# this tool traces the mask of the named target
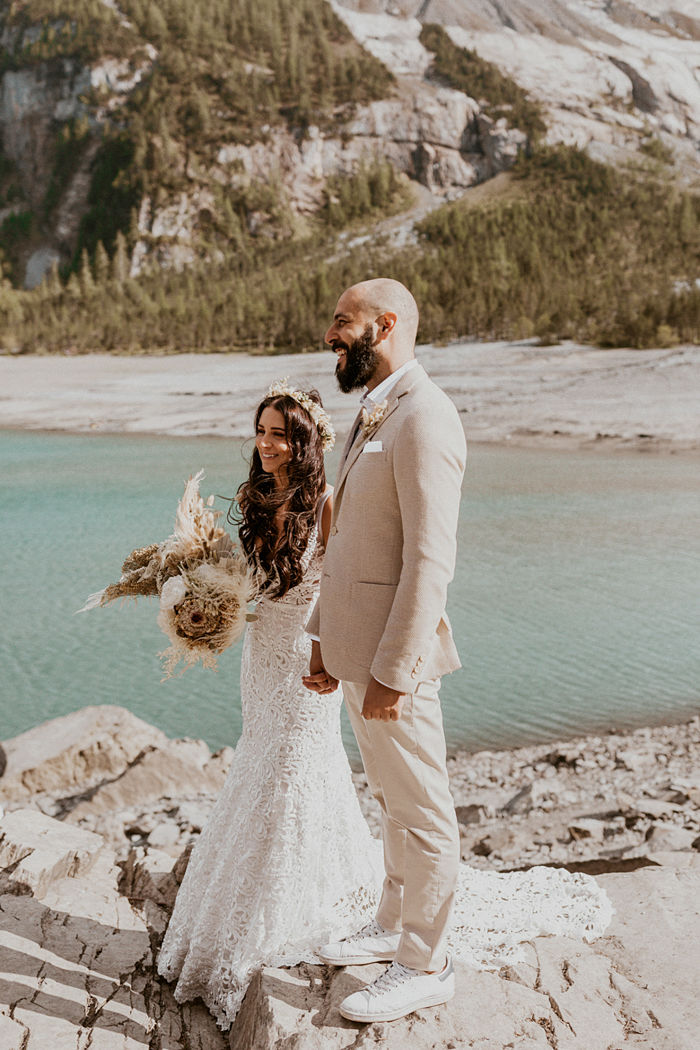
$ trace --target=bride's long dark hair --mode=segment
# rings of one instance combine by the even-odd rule
[[[278,490],[273,474],[264,471],[257,446],[253,452],[248,479],[238,490],[237,503],[240,517],[234,518],[229,510],[229,520],[238,526],[240,542],[251,564],[261,570],[263,592],[273,598],[281,597],[301,581],[303,575],[302,560],[314,524],[318,501],[326,486],[324,459],[321,438],[318,428],[304,408],[289,395],[267,396],[260,404],[255,414],[255,433],[264,408],[270,407],[281,413],[285,422],[286,439],[290,447],[291,459],[285,466],[287,487]],[[319,391],[311,390],[306,392],[310,399],[321,405]],[[279,535],[275,517],[283,507]]]

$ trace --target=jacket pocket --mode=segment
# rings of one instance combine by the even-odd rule
[[[349,619],[352,626],[352,636],[366,666],[370,665],[383,635],[391,610],[398,585],[392,583],[360,582],[352,583],[351,598],[351,607],[349,611]]]
[[[364,581],[356,581],[353,585],[354,596],[361,602],[374,602],[383,607],[388,602],[388,609],[390,609],[398,584],[386,582]]]

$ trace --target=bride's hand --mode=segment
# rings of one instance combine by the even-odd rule
[[[310,662],[309,674],[302,678],[303,683],[308,690],[323,694],[333,692],[338,686],[339,682],[325,670],[321,654],[320,643],[313,639],[312,646],[312,650]]]

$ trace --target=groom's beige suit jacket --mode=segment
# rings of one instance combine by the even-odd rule
[[[346,682],[368,683],[370,677],[403,693],[413,693],[419,683],[458,669],[460,662],[445,609],[447,588],[454,574],[461,484],[467,458],[464,433],[455,405],[418,365],[402,375],[390,393],[385,414],[377,427],[369,435],[361,430],[353,442],[352,431],[342,455],[334,495],[334,508],[318,600],[306,630],[319,638],[325,668],[335,677]]]

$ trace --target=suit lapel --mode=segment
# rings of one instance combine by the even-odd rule
[[[356,439],[353,443],[352,436],[356,424],[362,413],[360,412],[354,421],[353,426],[344,448],[334,490],[334,503],[337,508],[341,491],[349,471],[361,453],[368,439],[373,438],[380,431],[381,427],[397,408],[401,399],[413,386],[420,377],[425,375],[424,369],[419,365],[408,372],[399,380],[389,395],[387,410],[379,424],[368,434],[364,434],[361,428]]]
[[[338,473],[339,477],[344,467],[353,444],[353,440],[356,430],[358,430],[358,438],[360,432],[358,428],[361,426],[362,414],[362,410],[360,410],[354,420],[351,428],[348,434],[340,459]]]
[[[364,434],[361,429],[356,439],[352,444],[340,468],[336,482],[335,491],[338,492],[342,486],[349,470],[360,454],[367,440],[368,435]]]

